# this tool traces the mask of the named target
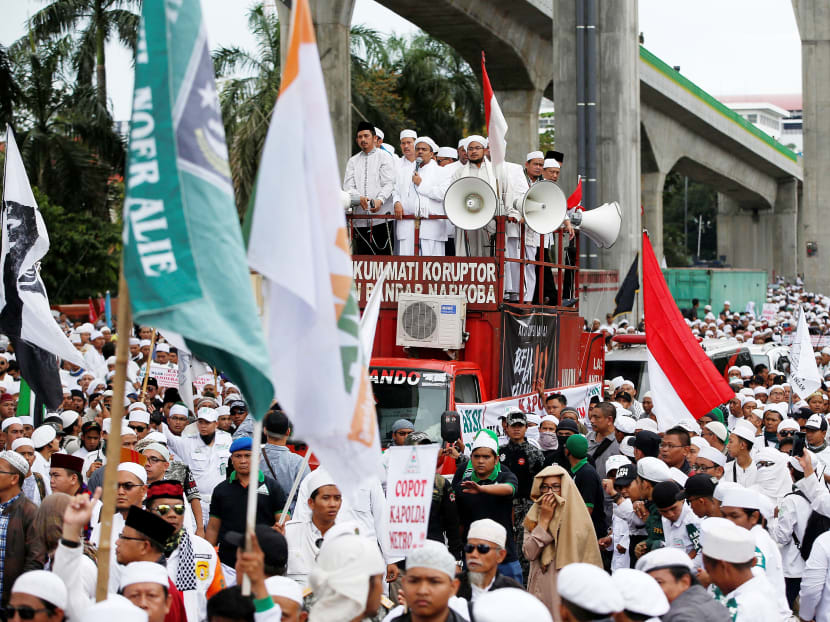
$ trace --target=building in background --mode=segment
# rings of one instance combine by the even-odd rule
[[[802,112],[802,94],[779,94],[777,95],[725,95],[717,98],[757,127],[800,155],[802,155],[803,147]]]

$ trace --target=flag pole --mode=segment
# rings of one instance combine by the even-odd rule
[[[248,487],[246,518],[246,524],[244,548],[246,552],[251,552],[251,537],[254,533],[256,518],[256,513],[259,483],[259,470],[262,432],[263,424],[261,419],[256,421],[253,432],[252,441],[249,482]],[[246,573],[242,578],[242,582],[241,587],[243,596],[249,596],[251,592],[251,584],[249,576]]]
[[[127,363],[129,352],[130,329],[132,322],[128,287],[122,266],[119,277],[117,327],[116,359],[110,430],[107,442],[107,462],[105,466],[101,515],[101,532],[98,550],[98,572],[96,590],[96,602],[107,599],[111,554],[111,537],[113,517],[117,492],[117,473],[121,449],[121,429],[124,407]]]
[[[143,403],[145,396],[149,378],[150,376],[150,371],[153,358],[153,353],[157,338],[158,333],[157,330],[153,329],[153,333],[151,338],[150,351],[149,357],[146,363],[145,374],[143,380],[142,389],[139,401]],[[119,293],[119,313],[120,311],[120,291]]]

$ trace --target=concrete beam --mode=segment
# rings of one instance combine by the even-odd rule
[[[317,40],[328,99],[332,127],[334,134],[341,179],[348,159],[351,154],[352,139],[351,118],[350,28],[355,0],[311,0],[310,5],[314,21]]]
[[[823,208],[830,193],[830,155],[826,147],[830,140],[830,33],[830,3],[826,0],[792,0],[802,44],[802,76],[804,140],[804,185],[803,206],[799,221],[799,256],[806,288],[826,294],[830,293],[830,271],[827,266],[830,255],[830,219]],[[806,249],[809,242],[816,242],[819,252],[807,257]]]
[[[506,157],[508,161],[523,164],[527,153],[538,148],[539,143],[538,128],[538,113],[543,91],[537,90],[514,90],[512,91],[497,91],[496,96],[508,125]]]
[[[666,173],[659,171],[643,174],[641,180],[641,200],[644,210],[643,228],[648,230],[653,249],[658,260],[661,261],[665,253],[663,246],[663,195]]]
[[[779,233],[775,225],[776,221],[775,214],[770,211],[752,210],[742,209],[735,200],[718,192],[717,237],[718,255],[726,257],[726,263],[735,268],[744,269],[766,270],[770,277],[774,272],[773,246],[777,243]]]

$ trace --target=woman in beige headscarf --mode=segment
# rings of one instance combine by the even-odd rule
[[[535,476],[530,496],[534,503],[524,521],[525,533],[523,547],[524,556],[531,562],[527,590],[548,606],[555,620],[559,621],[559,599],[556,587],[556,573],[565,565],[577,562],[590,563],[602,567],[600,552],[590,515],[572,478],[562,466],[554,465],[545,468]]]

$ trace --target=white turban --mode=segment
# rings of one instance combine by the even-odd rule
[[[438,151],[438,146],[436,142],[428,136],[419,136],[415,142],[416,146],[419,143],[423,143],[429,146],[433,153]]]
[[[364,611],[369,591],[370,577],[385,574],[386,566],[375,541],[356,535],[343,535],[331,540],[325,540],[320,550],[316,565],[309,576],[310,587],[318,597],[310,612],[309,622],[328,622],[332,620],[352,620]]]
[[[413,130],[409,129],[405,129],[400,132],[400,136],[399,137],[401,141],[405,138],[409,138],[416,139],[417,137],[417,133]]]

